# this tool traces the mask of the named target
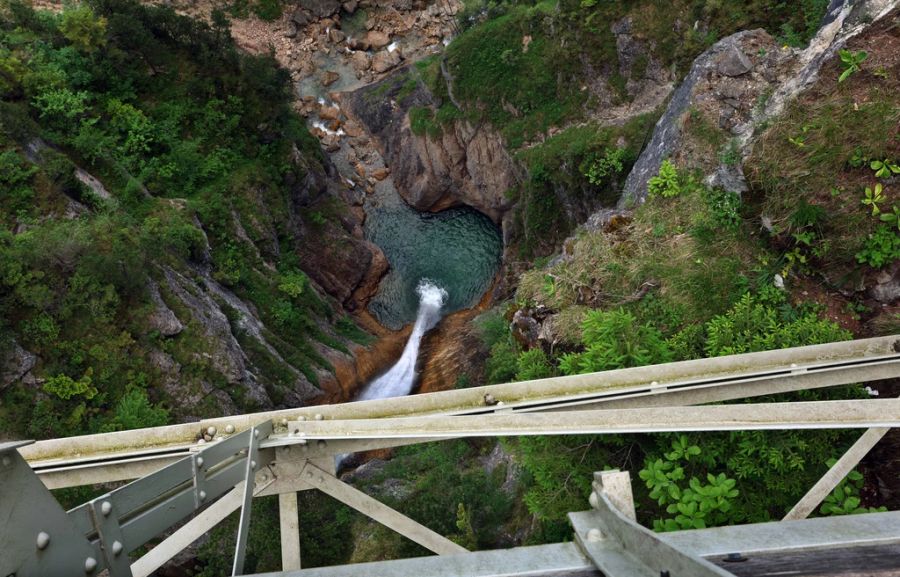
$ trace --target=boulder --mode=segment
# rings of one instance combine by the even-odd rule
[[[301,8],[296,8],[291,16],[290,21],[294,23],[298,27],[304,27],[309,24],[312,20],[311,14],[307,11]],[[296,35],[296,28],[293,33]]]
[[[321,106],[318,112],[320,118],[324,121],[330,121],[339,119],[341,115],[341,112],[339,108],[335,106]]]
[[[352,52],[350,58],[351,64],[356,71],[364,72],[370,68],[370,62],[369,55],[364,51],[358,50]]]
[[[342,30],[333,27],[329,29],[329,39],[334,43],[340,43],[344,41],[346,36]]]
[[[321,82],[325,87],[329,86],[335,82],[340,79],[340,75],[336,71],[329,70],[322,73],[321,78]]]
[[[371,49],[378,50],[389,45],[391,41],[389,35],[383,32],[377,31],[371,31],[367,33],[365,40]]]
[[[869,290],[870,296],[877,301],[884,304],[892,304],[900,299],[900,263],[895,263],[885,270],[880,272],[876,278],[876,283]]]
[[[731,44],[720,56],[717,63],[717,70],[721,75],[732,77],[740,76],[747,73],[752,70],[753,66],[749,59],[739,47],[735,44]]]
[[[339,10],[341,6],[339,0],[301,0],[300,3],[301,8],[308,10],[311,14],[318,18],[325,18],[331,16]]]
[[[397,50],[392,52],[386,50],[376,53],[372,60],[372,69],[377,73],[384,73],[396,67],[402,61],[402,57]]]

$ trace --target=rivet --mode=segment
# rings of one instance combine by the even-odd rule
[[[591,507],[596,509],[599,508],[600,502],[598,494],[596,492],[592,492],[589,497],[589,502],[591,506]]]
[[[307,417],[305,416],[301,416],[297,419],[300,421],[307,421]]]
[[[110,502],[108,501],[104,501],[101,505],[101,512],[103,516],[109,516],[112,510],[112,506]]]
[[[261,480],[262,482],[266,482],[268,479],[268,478],[266,474],[262,474],[261,476]]]
[[[119,556],[123,550],[123,546],[121,542],[117,540],[113,543],[112,547],[112,551],[114,555],[115,556]]]
[[[327,446],[327,442],[324,440],[321,439],[317,441],[317,447],[321,449],[325,448]]]
[[[659,384],[658,381],[652,381],[651,384],[651,386],[657,386]]]
[[[499,407],[500,406],[504,406],[504,402],[503,401],[499,401],[495,404]]]
[[[231,434],[234,433],[235,429],[233,425],[230,424],[225,427],[225,431],[227,434]]]
[[[199,498],[202,502],[203,501],[206,499],[207,495],[205,491],[201,490],[199,494]]]
[[[48,545],[50,541],[50,537],[48,533],[42,531],[38,533],[36,541],[36,545],[39,550],[44,550]]]
[[[84,564],[84,569],[86,573],[92,573],[96,569],[97,565],[97,560],[92,557],[87,557]]]
[[[597,542],[602,541],[604,538],[603,532],[598,529],[594,528],[588,531],[587,536],[587,540],[591,542]]]
[[[257,464],[255,460],[252,460],[250,464],[251,464],[251,469],[254,470],[257,468]]]
[[[198,446],[199,445],[202,445],[206,443],[206,440],[202,438],[197,441]]]
[[[322,413],[318,413],[314,415],[315,420],[320,421],[324,419],[324,415],[320,414]]]
[[[254,430],[254,438],[259,438],[260,431],[258,430]]]
[[[307,477],[309,478],[312,478],[314,475],[312,471],[308,471],[307,473]]]
[[[198,468],[203,466],[204,462],[203,458],[202,457],[198,457],[196,461]]]
[[[286,427],[288,424],[288,420],[285,418],[284,417],[281,421],[281,425]]]
[[[735,552],[731,552],[733,553],[728,553],[726,557],[722,561],[733,563],[738,562],[742,562],[747,561],[747,557],[744,557],[741,553]]]
[[[212,426],[211,426],[209,427],[208,427],[206,432],[210,437],[214,437],[215,436],[217,431],[216,427]]]

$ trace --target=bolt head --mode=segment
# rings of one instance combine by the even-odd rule
[[[204,463],[204,461],[202,457],[198,457],[196,461],[198,467],[202,467]]]
[[[108,501],[104,501],[101,505],[101,512],[103,516],[109,516],[112,510],[112,504]]]
[[[122,553],[123,549],[123,545],[120,541],[116,540],[114,542],[112,546],[112,551],[114,555],[114,556],[118,556]]]
[[[207,494],[205,491],[201,490],[199,494],[199,499],[202,501],[206,500],[207,496]]]
[[[251,460],[250,466],[251,464],[251,469],[254,470],[257,468],[257,463],[255,460]]]
[[[235,429],[236,428],[232,425],[230,424],[225,427],[225,431],[227,434],[231,434],[234,433]]]
[[[266,482],[268,480],[268,476],[266,474],[262,474],[261,476],[261,480],[262,482]]]
[[[210,437],[214,437],[215,436],[217,431],[216,427],[212,426],[211,426],[207,428],[206,432]]]
[[[592,492],[590,495],[589,500],[591,507],[596,509],[599,508],[600,502],[598,494],[596,492]]]
[[[93,573],[98,566],[97,560],[92,557],[87,557],[84,563],[84,569],[86,573]]]
[[[288,424],[288,420],[285,418],[284,417],[281,421],[281,425],[286,427]]]
[[[43,531],[38,533],[36,540],[36,545],[39,550],[43,550],[49,545],[50,539],[50,535]]]
[[[314,415],[315,420],[320,421],[324,419],[324,415],[320,414],[322,413],[318,413]]]
[[[199,445],[202,445],[206,443],[206,440],[202,438],[197,441],[198,446]]]
[[[594,528],[589,530],[587,534],[587,540],[591,542],[598,542],[603,540],[604,536],[602,532],[598,529]]]
[[[305,416],[301,416],[297,419],[300,421],[306,421],[307,419],[307,417]]]

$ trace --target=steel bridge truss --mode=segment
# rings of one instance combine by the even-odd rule
[[[900,511],[831,519],[805,519],[890,428],[900,424],[900,399],[717,405],[702,404],[785,392],[900,377],[900,337],[871,339],[421,395],[402,398],[236,416],[174,426],[46,441],[0,443],[0,576],[82,576],[108,570],[110,577],[146,577],[235,511],[240,511],[232,575],[242,575],[253,497],[279,494],[283,574],[300,576],[383,575],[449,575],[602,574],[612,577],[628,575],[732,575],[709,559],[717,556],[853,545],[900,544]],[[865,428],[863,435],[781,522],[660,534],[651,532],[636,523],[628,473],[597,473],[588,512],[569,514],[576,540],[572,543],[472,553],[340,480],[335,473],[335,458],[342,454],[453,438],[525,435],[793,429],[802,428]],[[318,489],[422,545],[439,556],[344,567],[300,570],[298,491]],[[136,479],[66,513],[48,489]],[[155,546],[134,560],[131,554],[149,544]]]

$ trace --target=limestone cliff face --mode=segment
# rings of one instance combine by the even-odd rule
[[[420,84],[411,92],[405,87],[409,77],[401,72],[381,81],[342,96],[345,111],[372,135],[401,195],[413,208],[423,211],[438,211],[455,206],[468,205],[482,212],[499,224],[512,205],[504,194],[520,181],[520,172],[505,148],[499,134],[489,126],[460,120],[441,126],[440,134],[414,134],[411,128],[409,114],[411,109],[439,105],[432,94]]]

